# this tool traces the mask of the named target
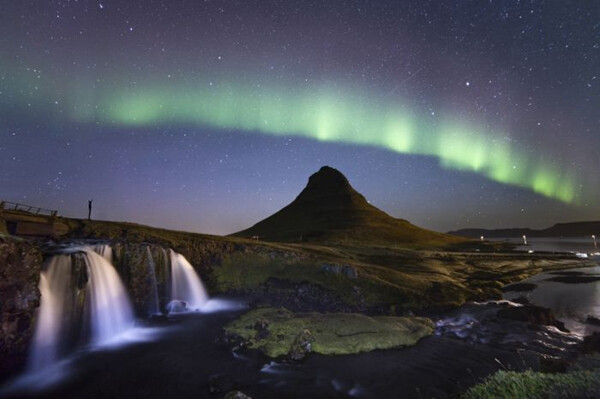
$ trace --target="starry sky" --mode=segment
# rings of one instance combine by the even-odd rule
[[[246,228],[291,202],[305,185],[309,176],[325,164],[339,169],[370,202],[391,215],[440,232],[467,227],[546,227],[561,221],[600,220],[600,1],[289,1],[176,1],[130,1],[2,1],[0,26],[0,199],[60,210],[62,216],[87,217],[87,199],[94,199],[93,218],[135,222],[202,233],[227,234]]]

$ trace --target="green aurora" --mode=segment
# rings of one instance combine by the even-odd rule
[[[401,106],[392,106],[371,100],[357,90],[324,89],[286,90],[253,89],[246,87],[213,87],[209,90],[160,88],[135,91],[127,90],[108,97],[104,106],[107,112],[100,117],[106,122],[134,126],[181,123],[214,127],[220,129],[248,131],[281,136],[297,136],[323,141],[378,147],[400,153],[424,155],[437,157],[442,167],[478,173],[494,181],[530,189],[539,194],[568,203],[574,203],[576,195],[576,180],[572,174],[547,163],[533,159],[506,140],[497,138],[507,135],[489,131],[456,121],[444,121],[440,127],[416,117],[414,112]]]
[[[532,190],[536,193],[570,204],[577,202],[577,190],[580,186],[575,174],[566,167],[557,167],[555,163],[545,162],[542,154],[530,153],[505,138],[507,134],[474,124],[448,118],[436,117],[437,123],[398,102],[384,101],[358,88],[351,89],[338,86],[271,87],[239,84],[207,84],[181,85],[149,83],[109,90],[87,86],[71,82],[70,88],[58,95],[41,84],[35,97],[22,91],[12,97],[22,107],[46,108],[57,97],[65,104],[69,120],[76,122],[138,127],[174,124],[212,127],[217,129],[253,132],[278,136],[295,136],[322,141],[375,147],[400,153],[438,157],[441,167],[477,173],[491,180]]]

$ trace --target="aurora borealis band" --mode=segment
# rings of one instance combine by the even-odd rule
[[[328,141],[378,147],[401,153],[429,155],[439,158],[441,166],[477,172],[494,181],[528,188],[537,193],[569,203],[575,200],[576,175],[567,170],[561,170],[550,163],[531,161],[516,148],[502,141],[496,141],[488,137],[488,132],[450,121],[439,127],[424,125],[412,112],[384,104],[373,104],[356,93],[331,93],[327,91],[320,93],[318,88],[309,89],[302,93],[286,94],[289,90],[273,90],[257,95],[251,90],[226,88],[207,91],[195,90],[182,90],[174,92],[167,90],[151,90],[138,93],[116,93],[113,100],[107,103],[107,120],[126,125],[145,126],[166,123],[190,123],[224,129],[244,130],[283,136],[300,136],[321,141]]]
[[[388,213],[437,230],[465,227],[545,226],[554,222],[597,218],[600,213],[600,158],[598,73],[600,69],[596,5],[502,4],[461,3],[441,5],[418,2],[355,1],[334,3],[252,2],[219,1],[194,4],[183,2],[50,2],[38,7],[33,1],[9,5],[2,26],[0,73],[0,105],[4,121],[1,146],[3,199],[55,208],[75,208],[87,197],[96,196],[104,218],[138,221],[197,231],[227,233],[247,226],[290,202],[312,172],[325,163],[341,169],[364,195]],[[155,214],[161,207],[170,209],[163,218]],[[79,152],[76,157],[63,156],[62,151]],[[236,216],[233,209],[253,208]],[[188,217],[197,210],[206,216]]]

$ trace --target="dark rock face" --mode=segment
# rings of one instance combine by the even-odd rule
[[[596,332],[595,332],[590,335],[585,337],[583,342],[581,346],[581,351],[584,353],[589,353],[600,352],[600,333]]]
[[[266,284],[257,289],[247,292],[242,292],[242,294],[250,298],[253,305],[283,307],[297,312],[308,311],[362,312],[367,311],[364,298],[356,286],[353,292],[355,297],[355,304],[351,304],[344,300],[336,293],[325,289],[315,284],[305,282],[299,283],[295,283],[270,277]]]
[[[559,330],[568,332],[564,325],[564,323],[556,320],[551,310],[543,307],[532,305],[527,305],[519,307],[509,307],[498,310],[497,315],[500,318],[526,322],[535,326],[544,325],[556,326]]]
[[[170,262],[167,248],[156,244],[119,242],[111,245],[113,249],[113,264],[119,273],[130,295],[136,314],[143,317],[157,311],[165,310],[170,299],[169,295]],[[154,309],[156,300],[155,295],[158,295],[159,309]]]
[[[5,220],[0,216],[0,234],[8,234],[8,233]]]
[[[502,287],[502,292],[528,292],[534,290],[537,286],[536,284],[532,283],[514,283],[516,284],[512,284]]]
[[[0,374],[18,371],[25,364],[27,351],[34,332],[34,322],[37,309],[40,303],[40,294],[38,287],[40,272],[42,265],[42,254],[35,246],[26,241],[7,239],[0,241],[0,323],[1,327],[0,336]]]
[[[588,315],[586,319],[586,323],[593,325],[600,326],[600,319],[597,318],[592,315]]]

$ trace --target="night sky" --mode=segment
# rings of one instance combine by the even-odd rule
[[[339,169],[370,202],[391,215],[440,232],[465,227],[547,227],[557,222],[600,219],[600,2],[596,1],[241,1],[5,1],[0,16],[0,199],[56,209],[64,216],[87,217],[87,200],[93,198],[95,219],[128,221],[204,233],[227,234],[248,227],[291,202],[307,182],[308,177],[325,164]]]

